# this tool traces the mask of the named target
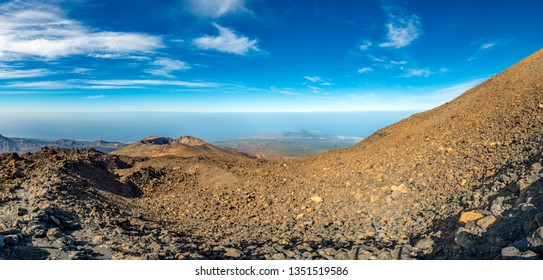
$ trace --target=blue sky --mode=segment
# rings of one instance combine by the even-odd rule
[[[423,110],[438,106],[543,47],[542,25],[543,2],[530,0],[502,1],[498,0],[414,1],[370,0],[347,1],[327,0],[304,1],[262,0],[239,0],[97,1],[89,0],[67,1],[17,1],[0,1],[0,112],[31,112],[173,111],[182,112],[285,112],[391,110]]]

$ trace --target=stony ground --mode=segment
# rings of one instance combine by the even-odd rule
[[[108,155],[91,150],[44,149],[34,154],[4,154],[0,156],[0,258],[11,259],[351,259],[541,259],[543,255],[543,90],[543,53],[541,51],[439,108],[412,117],[379,131],[351,148],[332,151],[318,156],[282,161],[265,161],[240,157],[195,157],[187,159],[168,157],[149,159]]]

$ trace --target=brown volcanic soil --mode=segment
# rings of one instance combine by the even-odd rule
[[[511,68],[439,108],[413,116],[378,132],[351,148],[332,151],[318,156],[282,161],[270,162],[236,156],[179,158],[165,157],[147,159],[108,155],[90,150],[70,150],[46,149],[19,157],[14,154],[0,155],[0,258],[12,259],[41,258],[64,259],[76,258],[213,259],[394,259],[426,258],[465,259],[540,259],[543,253],[543,126],[543,51],[539,51]]]

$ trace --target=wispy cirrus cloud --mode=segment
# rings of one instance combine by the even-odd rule
[[[114,55],[121,55],[137,53],[149,53],[163,46],[161,37],[141,33],[102,31],[86,26],[79,21],[68,18],[66,11],[57,6],[44,1],[18,1],[14,0],[0,5],[0,60],[8,61],[30,59],[45,59],[49,60],[76,55],[103,55],[107,54]]]
[[[304,80],[305,79],[313,83],[320,84],[318,85],[325,86],[331,86],[332,84],[328,81],[326,81],[319,76],[304,76]]]
[[[102,99],[106,97],[105,95],[94,95],[92,96],[88,96],[81,98],[84,99],[90,100],[95,99]]]
[[[21,70],[9,68],[0,68],[0,79],[11,79],[30,78],[47,76],[52,74],[53,73],[46,69],[31,69]]]
[[[191,68],[186,62],[167,58],[159,58],[151,63],[155,68],[147,70],[146,72],[157,76],[161,76],[169,78],[174,78],[174,76],[170,73],[174,71],[179,71],[186,70]]]
[[[231,29],[222,26],[216,23],[213,23],[213,26],[219,31],[219,35],[215,36],[205,35],[201,37],[197,38],[193,40],[193,44],[200,49],[205,50],[212,50],[239,55],[245,55],[251,51],[259,52],[258,41],[255,39],[249,39],[248,37],[238,34]]]
[[[1,85],[0,88],[26,89],[46,90],[50,90],[65,89],[74,88],[72,85],[66,82],[60,81],[39,81],[37,82],[11,82],[4,85]]]
[[[0,88],[23,89],[47,90],[70,89],[93,89],[97,90],[110,89],[142,88],[156,86],[168,86],[192,88],[211,88],[218,87],[219,84],[207,82],[197,82],[174,80],[163,80],[141,79],[135,79],[133,80],[78,80],[56,81],[21,82],[11,82],[0,86]]]
[[[483,43],[485,44],[481,45],[480,50],[484,50],[489,49],[495,46],[497,44],[493,42],[489,42],[487,43]]]
[[[371,72],[375,71],[374,70],[373,68],[369,67],[364,67],[359,69],[356,71],[360,74]]]
[[[300,96],[302,95],[294,91],[294,89],[286,88],[286,89],[275,87],[277,86],[271,86],[269,89],[271,92],[278,93],[285,95],[291,95]]]
[[[510,40],[503,40],[484,41],[481,39],[476,41],[471,44],[473,46],[477,46],[478,49],[476,50],[474,55],[468,58],[467,61],[470,62],[475,60],[484,53],[490,51],[495,48],[501,45],[508,43]]]
[[[241,12],[245,12],[249,11],[246,7],[246,1],[244,0],[187,0],[185,1],[189,11],[196,15],[203,17],[216,18],[232,13]]]
[[[174,80],[150,80],[145,79],[141,80],[89,80],[84,83],[95,85],[123,86],[174,86],[189,87],[198,88],[211,87],[215,87],[220,86],[216,83],[202,82],[194,82]]]
[[[89,72],[93,70],[92,69],[84,68],[76,68],[72,70],[72,73],[77,74],[84,74]]]

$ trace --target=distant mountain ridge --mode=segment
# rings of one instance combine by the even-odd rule
[[[123,147],[127,145],[119,142],[110,142],[101,140],[91,141],[81,141],[68,139],[48,140],[11,137],[6,137],[0,134],[0,153],[13,152],[20,153],[35,152],[45,147],[68,148],[93,148],[101,152],[108,153]]]

